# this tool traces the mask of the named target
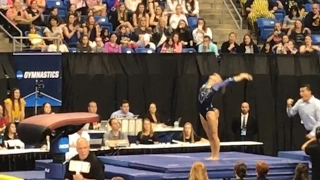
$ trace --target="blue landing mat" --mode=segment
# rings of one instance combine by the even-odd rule
[[[291,159],[303,161],[310,161],[310,157],[307,155],[302,151],[279,151],[278,153],[278,157]]]
[[[220,161],[209,161],[204,159],[209,156],[209,153],[195,153],[173,154],[163,154],[141,155],[119,156],[109,156],[99,157],[104,164],[142,170],[165,173],[165,177],[173,176],[177,177],[177,175],[184,176],[188,175],[192,165],[196,161],[200,161],[204,163],[207,168],[208,172],[210,178],[222,178],[233,177],[233,168],[236,163],[240,161],[244,162],[248,167],[248,171],[249,177],[255,176],[255,166],[258,161],[264,161],[268,163],[270,167],[270,172],[269,176],[275,176],[279,177],[288,176],[293,176],[295,168],[298,163],[303,163],[307,164],[306,162],[289,159],[251,154],[235,152],[224,152],[220,154]]]
[[[35,163],[35,170],[45,170],[47,164],[52,162],[52,160],[51,159],[47,159],[45,160],[36,160]]]
[[[117,176],[123,177],[126,180],[163,180],[164,173],[159,173],[141,170],[134,169],[121,167],[117,166],[107,165],[105,165],[105,172],[106,178],[110,178]]]

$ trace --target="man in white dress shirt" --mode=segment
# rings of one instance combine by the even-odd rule
[[[129,111],[130,109],[129,102],[127,100],[123,100],[120,107],[120,110],[116,111],[112,113],[110,119],[113,118],[119,118],[132,117],[135,115]]]
[[[316,136],[315,135],[315,131],[318,126],[320,126],[320,100],[316,98],[312,95],[311,87],[308,83],[307,85],[303,85],[300,89],[300,93],[301,99],[300,99],[296,102],[294,106],[292,106],[294,101],[293,99],[289,98],[287,101],[287,113],[289,117],[293,117],[294,115],[299,114],[301,120],[306,130],[307,135],[305,136],[309,139],[311,139]]]
[[[77,142],[79,138],[85,138],[89,143],[90,141],[90,137],[89,133],[83,130],[83,128],[81,129],[77,132],[73,134],[69,135],[69,142],[70,148],[75,148],[76,146],[76,142]]]

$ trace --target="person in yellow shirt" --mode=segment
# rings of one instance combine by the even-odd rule
[[[18,123],[23,120],[24,120],[25,116],[25,107],[26,103],[24,99],[20,97],[20,90],[16,88],[15,88],[11,91],[10,96],[10,98],[5,99],[4,104],[5,102],[5,111],[6,116],[10,123],[11,122]]]

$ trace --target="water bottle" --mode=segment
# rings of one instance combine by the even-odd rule
[[[178,128],[179,127],[179,123],[180,122],[176,121],[174,123],[174,128]]]

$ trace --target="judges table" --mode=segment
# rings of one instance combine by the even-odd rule
[[[181,143],[177,144],[164,144],[146,145],[140,145],[132,144],[128,147],[115,147],[111,148],[109,147],[105,147],[97,149],[91,149],[100,155],[102,154],[109,155],[121,155],[144,154],[153,154],[176,153],[206,152],[210,149],[208,143],[196,144]],[[35,170],[35,160],[47,159],[51,159],[49,152],[45,150],[35,149],[23,149],[19,150],[18,149],[14,150],[0,150],[0,171],[12,171]],[[263,143],[259,142],[243,141],[237,142],[221,142],[221,151],[229,151],[235,147],[252,148],[256,154],[263,154]]]

